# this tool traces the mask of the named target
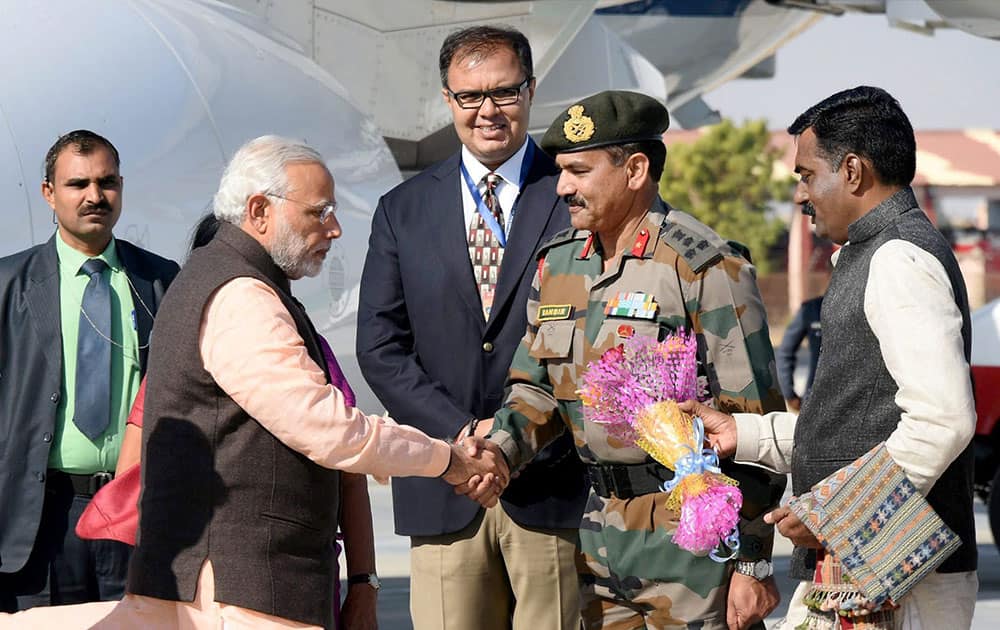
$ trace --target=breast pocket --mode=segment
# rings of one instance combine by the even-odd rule
[[[576,400],[576,364],[574,360],[574,337],[581,333],[576,330],[576,322],[571,320],[543,322],[540,326],[528,355],[540,361],[544,361],[553,390],[554,397],[561,400]]]
[[[576,327],[576,322],[572,320],[544,322],[540,326],[530,350],[530,356],[536,359],[565,359],[571,355],[573,339]]]

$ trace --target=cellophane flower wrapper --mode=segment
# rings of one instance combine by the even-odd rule
[[[678,525],[672,539],[678,546],[698,555],[711,554],[722,541],[732,550],[738,543],[734,535],[737,529],[742,501],[742,494],[736,486],[736,481],[721,473],[716,452],[703,448],[703,431],[700,420],[681,412],[675,401],[663,401],[651,405],[637,418],[636,427],[638,437],[636,444],[662,464],[675,471],[675,477],[664,485],[671,492],[665,507],[680,512]]]
[[[604,353],[599,360],[591,362],[581,380],[580,394],[585,419],[605,426],[609,434],[625,443],[637,445],[675,473],[675,477],[665,484],[664,490],[670,492],[666,507],[679,513],[679,523],[672,540],[680,547],[698,555],[710,554],[715,560],[726,561],[715,553],[721,542],[734,553],[738,546],[737,527],[742,496],[735,481],[721,473],[715,452],[704,449],[702,421],[682,413],[675,402],[690,399],[706,400],[708,392],[700,391],[696,357],[697,343],[695,336],[680,330],[659,342],[648,337],[634,337]]]
[[[644,336],[632,337],[623,344],[607,350],[599,360],[590,363],[582,379],[582,388],[578,391],[584,406],[584,414],[588,420],[604,425],[610,434],[630,444],[636,441],[635,420],[642,411],[654,403],[663,400],[682,400],[698,398],[698,387],[695,337],[681,331],[660,342]]]

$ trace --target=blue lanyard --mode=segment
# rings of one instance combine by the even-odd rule
[[[478,186],[473,182],[465,166],[464,162],[460,162],[460,170],[466,185],[476,205],[478,212],[501,246],[505,248],[507,239],[505,232],[500,226],[493,214],[487,207],[478,190]],[[507,224],[507,233],[511,230],[513,224],[517,202],[523,189],[533,156],[534,146],[532,140],[528,138],[519,176],[518,187],[519,191],[518,196],[510,210],[510,215]]]

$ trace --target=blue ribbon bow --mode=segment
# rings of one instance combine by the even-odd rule
[[[712,473],[722,474],[718,454],[714,448],[702,448],[699,453],[687,445],[683,445],[687,452],[679,457],[674,463],[674,477],[664,482],[662,488],[664,492],[672,492],[686,476],[693,474]],[[740,548],[740,540],[738,526],[721,541],[720,545],[709,553],[709,557],[716,562],[724,563],[735,558]],[[703,421],[697,415],[693,420],[695,435],[695,444],[704,444],[705,436]],[[721,548],[727,548],[730,553],[726,556],[722,556],[718,553]]]

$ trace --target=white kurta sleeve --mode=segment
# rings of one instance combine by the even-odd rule
[[[964,356],[961,313],[955,302],[951,284],[944,268],[934,256],[910,242],[896,239],[881,245],[871,259],[863,309],[869,325],[878,340],[885,365],[899,388],[894,400],[902,411],[898,425],[886,441],[887,450],[918,489],[925,495],[949,465],[967,446],[975,431],[976,418],[969,365]]]

